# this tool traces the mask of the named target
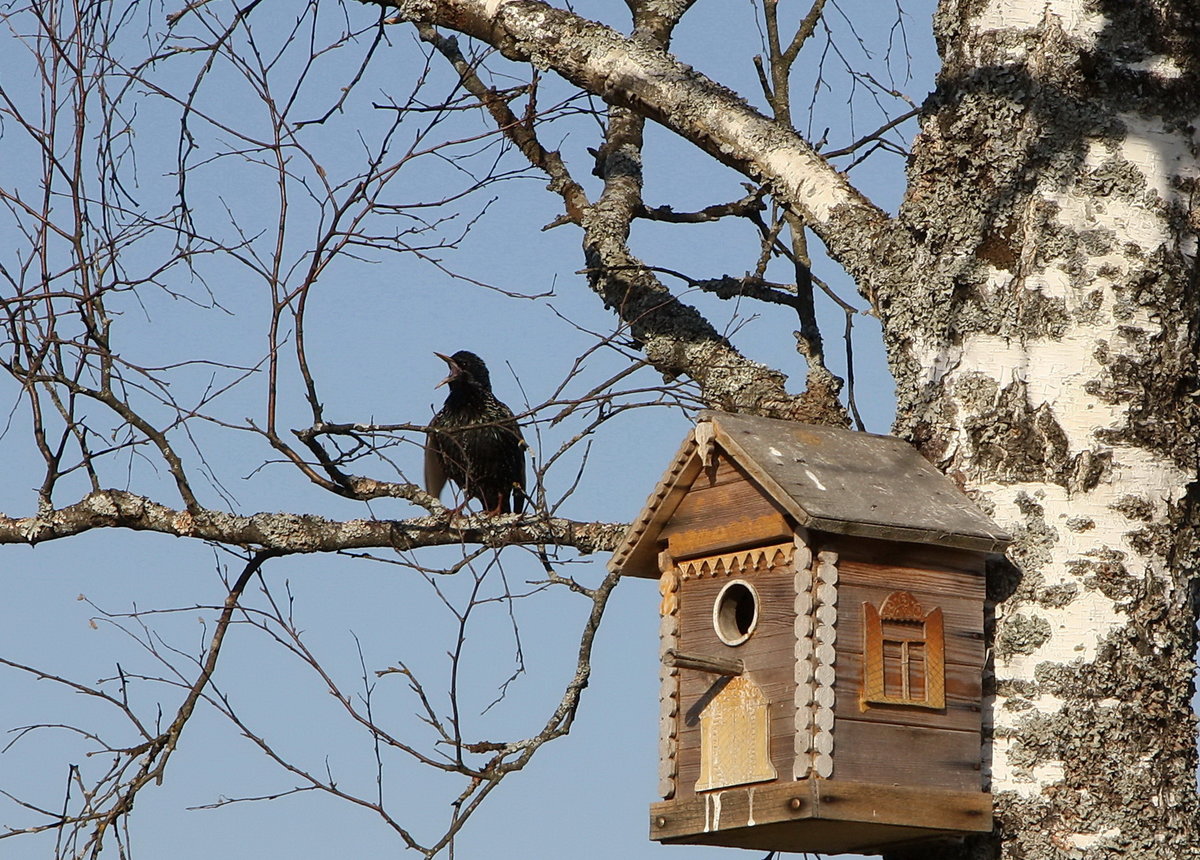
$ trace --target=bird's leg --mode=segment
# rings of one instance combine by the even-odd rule
[[[534,499],[528,494],[522,484],[514,481],[511,488],[514,510],[518,499],[522,501],[524,505],[527,505],[530,512],[532,513],[535,507]]]

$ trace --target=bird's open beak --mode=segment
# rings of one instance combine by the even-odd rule
[[[435,385],[435,389],[451,382],[461,374],[461,370],[451,357],[434,351],[435,355],[445,361],[450,369],[450,374]]]

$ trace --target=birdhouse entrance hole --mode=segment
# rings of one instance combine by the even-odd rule
[[[748,583],[742,580],[734,580],[723,587],[714,603],[713,614],[713,625],[718,636],[726,645],[737,646],[747,641],[754,631],[758,621],[758,598],[755,589]]]

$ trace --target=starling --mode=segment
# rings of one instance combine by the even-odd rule
[[[451,356],[434,353],[448,364],[451,373],[437,385],[449,384],[449,394],[443,407],[430,422],[425,450],[425,486],[430,495],[439,496],[447,478],[462,489],[465,497],[462,507],[472,499],[478,499],[489,515],[522,511],[525,498],[525,444],[513,412],[493,395],[488,371],[482,359],[470,351],[460,351]]]

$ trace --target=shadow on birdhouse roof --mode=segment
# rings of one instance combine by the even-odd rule
[[[899,438],[767,418],[705,410],[610,560],[609,567],[626,575],[657,578],[658,536],[717,448],[727,454],[798,527],[831,533],[959,548],[983,552],[1002,552],[1012,539],[910,444]]]

